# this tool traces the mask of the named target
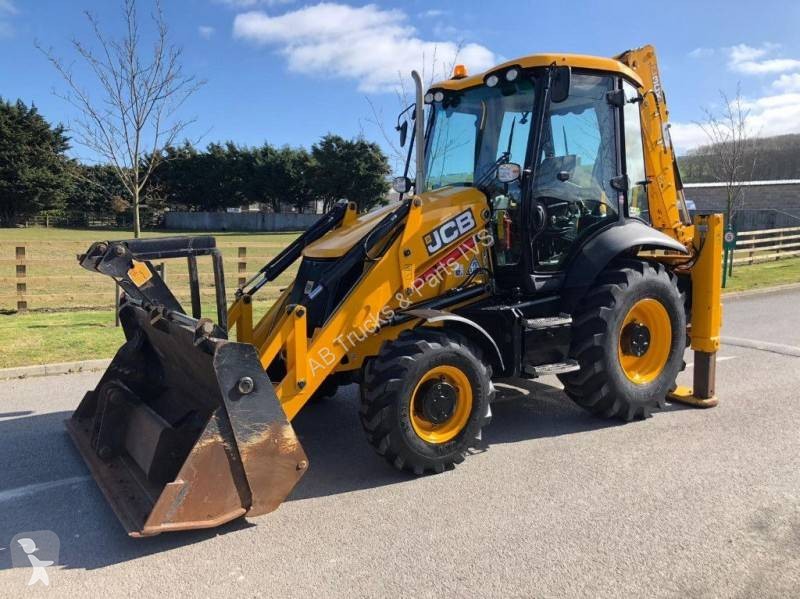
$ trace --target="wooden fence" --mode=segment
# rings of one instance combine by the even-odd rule
[[[800,255],[800,227],[788,227],[773,229],[742,232],[738,233],[733,259],[733,265],[760,263]]]
[[[78,265],[77,255],[86,250],[88,243],[81,241],[36,242],[0,242],[0,312],[35,310],[56,310],[90,308],[114,308],[118,295],[117,286],[106,276],[84,270]],[[235,289],[244,284],[245,280],[285,246],[281,242],[255,242],[245,245],[235,242],[217,242],[223,254],[227,298],[232,298]],[[164,276],[173,292],[180,301],[189,303],[189,276],[185,260],[169,260],[155,265],[164,268]],[[214,279],[210,258],[197,259],[203,304],[212,304],[214,300]],[[268,285],[256,297],[257,301],[272,301],[294,276],[293,268]]]

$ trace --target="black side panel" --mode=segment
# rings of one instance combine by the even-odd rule
[[[308,331],[310,337],[316,328],[321,327],[333,311],[341,302],[344,297],[354,286],[363,272],[363,262],[358,262],[340,278],[328,287],[323,287],[321,291],[312,298],[306,299]],[[300,304],[307,295],[336,263],[336,259],[321,259],[303,258],[299,268],[288,300],[288,304]]]
[[[524,327],[522,321],[527,318],[558,315],[560,307],[560,299],[558,295],[550,295],[535,298],[514,300],[510,298],[497,297],[458,309],[453,311],[475,322],[490,335],[502,354],[504,370],[494,369],[493,377],[507,377],[518,376],[521,372],[525,352],[524,343]]]
[[[571,313],[591,286],[598,275],[614,258],[629,250],[650,249],[663,249],[687,254],[687,250],[681,243],[637,220],[631,219],[603,231],[583,246],[570,265],[563,288],[563,298],[562,311]]]

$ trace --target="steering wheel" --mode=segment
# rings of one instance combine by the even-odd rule
[[[548,225],[548,213],[546,205],[537,199],[534,202],[531,212],[532,232],[531,230],[532,237],[540,234]]]

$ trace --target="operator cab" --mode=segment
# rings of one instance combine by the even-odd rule
[[[476,187],[486,194],[492,213],[494,275],[499,289],[519,289],[527,293],[559,290],[572,257],[598,232],[632,217],[647,221],[647,192],[636,86],[617,73],[552,65],[525,69],[515,65],[492,71],[474,86],[433,89],[424,97],[430,106],[425,153],[425,191],[448,186]],[[520,177],[509,181],[507,173],[518,170]]]

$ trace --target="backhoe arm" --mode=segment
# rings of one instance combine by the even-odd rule
[[[711,407],[717,404],[715,393],[715,368],[722,318],[721,290],[722,270],[722,233],[724,224],[721,213],[696,217],[692,225],[687,210],[676,158],[669,131],[668,112],[654,48],[649,45],[622,53],[615,58],[637,72],[643,83],[640,113],[642,126],[646,174],[649,182],[647,192],[652,226],[686,245],[693,257],[689,269],[692,284],[691,325],[689,332],[694,353],[694,388],[678,387],[670,395],[673,400],[701,407]]]
[[[645,167],[649,183],[647,190],[651,222],[652,226],[679,241],[691,249],[693,230],[686,206],[674,151],[669,132],[667,104],[661,82],[654,48],[650,45],[627,51],[615,57],[636,72],[642,80],[644,85],[640,107],[645,159]]]

